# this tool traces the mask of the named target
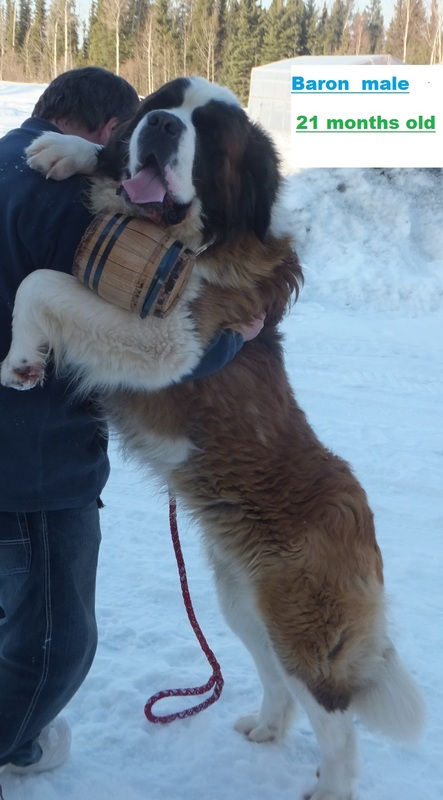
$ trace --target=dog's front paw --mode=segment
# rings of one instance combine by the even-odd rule
[[[241,717],[236,722],[234,726],[235,730],[245,735],[246,738],[250,741],[261,743],[277,742],[280,737],[280,729],[278,725],[261,724],[259,720],[259,714],[254,714]]]
[[[102,148],[86,140],[81,137],[52,132],[46,132],[40,136],[26,149],[26,153],[28,166],[48,177],[59,181],[78,173],[87,174],[92,174],[96,166],[98,153]]]
[[[358,800],[358,794],[356,789],[334,789],[323,786],[320,777],[320,769],[318,769],[316,774],[319,780],[314,788],[303,795],[303,800]]]
[[[358,800],[357,795],[354,793],[349,794],[335,791],[330,791],[326,789],[317,788],[303,795],[303,800]]]
[[[13,362],[8,356],[1,365],[0,378],[1,384],[5,387],[13,388],[17,390],[27,390],[43,384],[45,375],[45,360],[36,360],[31,363],[25,358]]]

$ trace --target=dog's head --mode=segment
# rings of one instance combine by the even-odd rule
[[[122,182],[122,191],[131,214],[131,209],[146,216],[159,225],[175,225],[192,220],[194,229],[197,224],[205,242],[213,238],[219,242],[227,241],[242,231],[252,232],[262,241],[266,238],[280,177],[276,153],[269,139],[262,129],[251,122],[230,90],[196,77],[175,79],[145,99],[123,138],[127,143],[126,163],[129,177]]]

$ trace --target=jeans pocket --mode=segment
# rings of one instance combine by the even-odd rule
[[[0,576],[5,576],[20,573],[24,573],[29,572],[31,561],[31,545],[26,514],[13,512],[0,512]]]

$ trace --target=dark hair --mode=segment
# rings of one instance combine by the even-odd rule
[[[97,130],[113,117],[123,121],[131,117],[138,110],[139,98],[134,88],[124,79],[105,69],[98,67],[85,67],[64,72],[55,78],[42,94],[35,106],[31,116],[49,120],[63,120],[83,126],[90,132]]]

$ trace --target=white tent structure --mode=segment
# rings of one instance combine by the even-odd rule
[[[300,65],[335,65],[340,64],[352,66],[357,65],[403,64],[402,61],[390,55],[360,55],[358,56],[302,56],[271,63],[253,68],[251,74],[250,89],[248,105],[248,113],[251,119],[260,123],[272,136],[281,154],[285,168],[290,169],[291,100],[291,77],[292,67]]]

